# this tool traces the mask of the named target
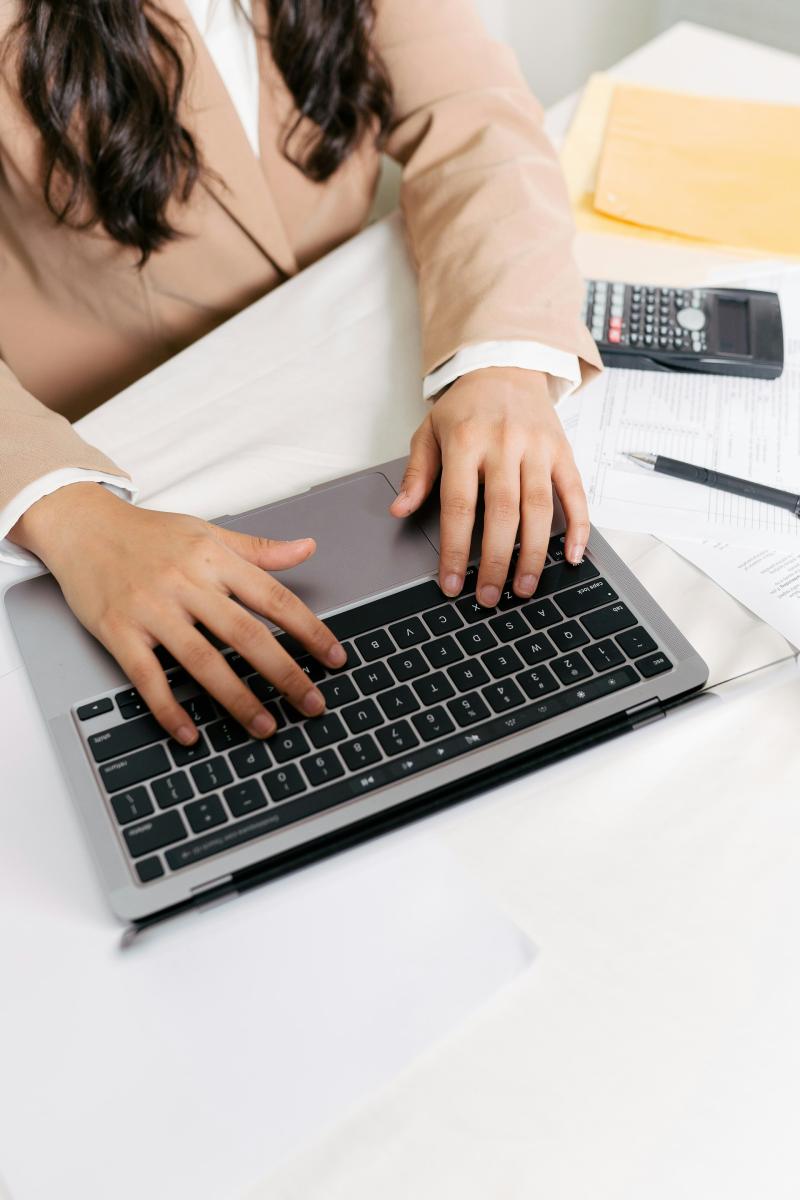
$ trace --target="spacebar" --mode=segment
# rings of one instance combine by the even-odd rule
[[[168,864],[175,871],[348,801],[448,760],[523,730],[573,708],[618,691],[640,680],[633,668],[627,666],[593,679],[587,683],[558,693],[437,742],[394,758],[367,771],[324,788],[320,788],[192,841],[182,843],[165,852]]]

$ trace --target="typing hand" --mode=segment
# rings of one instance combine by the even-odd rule
[[[475,516],[479,482],[484,482],[484,527],[477,591],[478,601],[487,607],[495,606],[505,582],[519,529],[520,551],[512,583],[516,594],[527,598],[534,593],[543,567],[552,521],[552,485],[556,488],[566,519],[565,556],[572,563],[581,561],[589,534],[587,501],[571,450],[549,395],[546,377],[539,373],[513,368],[491,368],[462,376],[436,403],[411,440],[411,452],[401,491],[389,510],[400,518],[416,511],[433,488],[441,469],[441,509],[440,586],[447,596],[457,595],[463,586]]]
[[[12,539],[39,555],[57,579],[74,614],[114,656],[157,720],[179,741],[188,746],[198,739],[194,723],[175,698],[153,648],[160,644],[255,738],[274,733],[276,721],[203,633],[201,625],[233,648],[306,715],[318,715],[324,708],[324,697],[268,630],[243,605],[274,620],[322,663],[335,668],[344,665],[346,654],[331,632],[297,597],[266,572],[295,566],[316,550],[312,539],[284,543],[229,531],[193,517],[134,508],[93,482],[67,486],[34,503],[12,530]]]

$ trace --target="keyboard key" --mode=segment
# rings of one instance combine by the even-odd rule
[[[395,652],[396,648],[391,638],[386,630],[378,629],[372,633],[355,639],[355,645],[365,661],[370,662],[387,656]]]
[[[153,813],[154,807],[144,787],[138,787],[115,795],[112,799],[112,804],[118,823],[124,826],[132,821],[141,819]]]
[[[501,592],[499,607],[501,612],[515,608],[526,603],[528,599],[527,597],[519,597],[513,591],[511,583],[509,581]]]
[[[577,622],[571,621],[549,629],[549,635],[560,652],[570,651],[588,643],[589,639],[585,632]]]
[[[451,668],[448,673],[451,679],[460,692],[469,691],[489,682],[490,677],[479,661],[474,661],[460,664]]]
[[[459,661],[463,659],[464,653],[452,636],[446,635],[427,644],[422,647],[422,652],[434,669],[443,667]]]
[[[138,877],[142,883],[150,882],[165,875],[164,868],[160,860],[156,855],[147,859],[143,859],[136,863],[136,869]]]
[[[215,719],[219,715],[215,705],[208,695],[202,694],[181,701],[182,705],[195,724],[199,726]]]
[[[255,741],[246,746],[235,749],[230,754],[230,761],[238,777],[245,778],[265,770],[271,765],[271,759],[267,749],[262,742]]]
[[[428,610],[442,603],[443,596],[437,584],[431,580],[327,618],[325,622],[339,640],[347,639],[391,623],[396,622]]]
[[[361,668],[353,673],[353,678],[358,687],[364,695],[371,695],[377,692],[393,686],[395,681],[385,664],[381,662],[377,662],[371,666]]]
[[[565,536],[563,533],[550,538],[548,546],[548,553],[551,559],[556,563],[564,561],[564,542]]]
[[[328,679],[319,684],[319,691],[323,694],[328,708],[334,709],[358,699],[358,692],[352,680],[347,675]]]
[[[423,614],[423,620],[433,634],[437,635],[451,632],[463,628],[464,622],[454,604],[448,604]]]
[[[225,799],[232,814],[236,818],[242,817],[267,805],[267,801],[262,788],[257,780],[251,779],[226,789],[223,793]]]
[[[199,833],[225,823],[228,819],[219,796],[209,796],[190,803],[185,806],[184,813],[194,833]]]
[[[334,750],[326,750],[319,754],[304,759],[301,764],[312,786],[321,786],[343,775],[344,769]]]
[[[490,716],[490,711],[480,696],[475,693],[471,693],[449,701],[447,707],[460,727],[465,727],[486,719]]]
[[[135,688],[131,688],[115,693],[114,699],[120,709],[132,707],[142,703],[142,697]]]
[[[233,776],[224,758],[220,757],[214,758],[197,764],[191,767],[191,774],[198,790],[202,794],[215,790],[233,782]]]
[[[587,558],[581,564],[573,565],[564,561],[545,568],[540,578],[536,593],[536,600],[578,585],[598,576],[598,570]]]
[[[429,668],[418,649],[412,649],[403,653],[395,655],[388,660],[388,664],[399,682],[404,682],[427,672]]]
[[[541,630],[550,625],[561,621],[562,616],[550,600],[543,600],[528,604],[522,611],[526,618],[535,630]]]
[[[603,675],[597,676],[578,686],[561,693],[559,698],[565,709],[573,708],[591,701],[616,692],[639,682],[636,672],[632,667],[626,666]]]
[[[487,625],[482,625],[459,632],[456,636],[463,649],[469,654],[475,654],[492,648],[498,645],[497,639]]]
[[[636,618],[624,603],[619,602],[611,606],[586,615],[582,619],[582,623],[595,640],[603,638],[637,624]]]
[[[304,729],[315,749],[321,749],[347,737],[348,733],[338,715],[334,713],[326,713],[319,717],[306,720]]]
[[[449,678],[442,671],[434,674],[419,678],[412,683],[412,687],[424,705],[430,705],[438,703],[455,695],[455,690]],[[468,687],[475,687],[473,683]]]
[[[542,633],[524,638],[515,643],[515,650],[521,654],[527,664],[531,666],[556,656],[557,652],[547,636]]]
[[[376,735],[386,755],[394,755],[411,749],[420,742],[407,720],[401,720],[383,728],[377,731]]]
[[[524,664],[512,647],[502,647],[483,655],[481,660],[493,677],[497,679],[516,672],[523,669]]]
[[[202,733],[192,746],[184,746],[170,738],[168,745],[176,766],[182,767],[208,756],[210,751]]]
[[[304,672],[313,683],[317,683],[326,677],[326,670],[317,660],[310,656],[306,655],[297,659],[297,664]]]
[[[105,697],[98,700],[79,706],[75,712],[79,720],[84,721],[111,711],[113,707],[112,701],[109,697]]]
[[[455,731],[455,726],[443,707],[435,707],[416,715],[412,718],[413,724],[424,741],[430,741],[444,736]]]
[[[456,608],[468,624],[473,624],[497,613],[497,609],[488,609],[479,604],[475,596],[473,595],[458,599],[455,604]]]
[[[645,654],[651,654],[658,649],[656,642],[640,625],[618,635],[616,640],[619,645],[630,658],[637,658]]]
[[[671,669],[673,665],[663,652],[659,652],[649,657],[640,659],[636,663],[637,668],[645,678],[650,678],[665,671]]]
[[[187,773],[180,771],[154,781],[151,787],[159,808],[164,809],[189,799],[194,795]]]
[[[335,668],[335,674],[351,670],[361,665],[361,659],[351,643],[346,642],[342,642],[342,647],[345,651],[346,655],[345,661],[340,668]],[[334,671],[334,668],[328,668],[329,671]]]
[[[359,734],[383,723],[383,717],[372,699],[367,699],[351,705],[343,710],[342,714],[348,726],[353,734]]]
[[[561,658],[550,664],[555,673],[564,684],[572,684],[587,678],[592,674],[591,669],[581,653],[577,652],[571,655]]]
[[[352,740],[339,747],[340,752],[350,771],[358,771],[380,760],[380,751],[371,735],[365,735],[364,737]]]
[[[558,594],[557,603],[566,616],[573,617],[618,599],[618,595],[603,578],[597,578],[579,587]]]
[[[501,642],[510,642],[529,633],[529,626],[520,612],[509,612],[489,620],[489,626]]]
[[[524,703],[525,698],[513,680],[507,680],[503,682],[493,684],[483,689],[482,694],[496,713],[500,713]]]
[[[378,702],[388,718],[393,719],[417,711],[420,706],[419,701],[406,684],[378,696]]]
[[[259,675],[256,675],[247,679],[247,685],[256,697],[265,704],[270,701],[277,699],[279,693],[275,685]]]
[[[123,833],[130,855],[136,859],[189,836],[179,812],[173,811],[153,817],[139,825],[127,827]]]
[[[234,650],[224,656],[227,664],[235,673],[238,677],[243,678],[255,672],[255,668],[242,657],[243,656]]]
[[[400,649],[407,649],[428,640],[431,636],[429,631],[418,617],[411,617],[404,621],[389,626],[389,631],[395,642]]]
[[[270,744],[272,751],[277,762],[284,763],[301,755],[306,754],[310,751],[310,747],[301,729],[297,728],[289,728],[281,731],[271,739]]]
[[[89,736],[88,745],[96,763],[100,763],[141,748],[166,738],[166,733],[151,714]]]
[[[125,789],[170,770],[170,764],[163,746],[153,746],[100,767],[100,775],[106,789],[109,793]]]
[[[617,666],[624,661],[624,656],[611,639],[587,647],[583,653],[597,672],[602,672]]]
[[[215,751],[222,751],[234,747],[251,740],[250,734],[237,722],[230,716],[208,726],[205,731]]]
[[[282,801],[305,790],[306,785],[297,767],[292,763],[283,768],[271,771],[264,775],[263,780],[273,801]]]
[[[550,693],[558,689],[558,682],[547,667],[540,667],[536,669],[528,671],[517,677],[517,681],[531,699],[536,699],[540,696]]]

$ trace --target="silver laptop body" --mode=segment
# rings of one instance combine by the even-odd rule
[[[9,588],[5,598],[8,615],[114,913],[133,929],[230,895],[540,765],[658,717],[702,687],[709,673],[704,662],[600,535],[592,532],[582,573],[558,560],[563,517],[557,510],[543,588],[529,603],[511,598],[499,612],[479,614],[467,595],[454,603],[433,591],[438,565],[438,505],[432,501],[416,519],[400,523],[386,512],[400,485],[406,459],[400,459],[219,522],[232,529],[278,538],[314,536],[319,546],[314,558],[280,577],[354,648],[378,646],[368,629],[347,638],[348,631],[376,621],[375,613],[406,613],[408,598],[425,596],[424,611],[380,623],[393,652],[379,660],[396,672],[391,689],[369,692],[375,657],[345,670],[359,699],[335,708],[347,737],[281,763],[268,740],[269,770],[249,774],[247,741],[233,747],[218,739],[230,733],[230,722],[209,723],[207,761],[213,761],[221,785],[209,791],[209,767],[193,763],[178,768],[166,738],[156,754],[164,765],[160,773],[117,790],[111,763],[97,751],[126,723],[117,697],[131,689],[119,667],[72,615],[51,575],[36,577]],[[167,801],[158,780],[180,776],[189,798]],[[396,703],[417,703],[415,712],[383,713],[380,700],[403,689]],[[400,637],[413,628],[426,639],[404,658]],[[384,722],[361,733],[350,725],[367,710]],[[174,688],[180,702],[200,690],[190,681]],[[356,741],[374,760],[351,766]],[[122,778],[141,761],[122,756]],[[437,640],[436,622],[446,625],[446,645]],[[493,651],[473,647],[494,640]],[[484,679],[472,689],[464,677]],[[441,704],[430,697],[439,687]]]

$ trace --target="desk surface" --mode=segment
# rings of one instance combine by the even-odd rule
[[[800,686],[794,673],[728,700],[710,699],[625,739],[490,793],[444,815],[429,827],[541,948],[534,969],[289,1167],[274,1175],[252,1197],[416,1198],[521,1196],[634,1200],[674,1197],[796,1197],[800,979],[790,938],[800,911],[797,787]],[[85,434],[132,466],[148,503],[214,515],[243,508],[399,453],[419,417],[419,349],[413,283],[395,221],[373,228],[85,420]],[[635,54],[617,69],[625,78],[693,89],[787,100],[800,94],[800,63],[796,58],[682,25]],[[580,237],[579,255],[586,274],[686,279],[702,277],[718,260],[634,241]],[[750,645],[783,645],[728,598],[720,597],[713,624],[744,655]],[[67,871],[17,903],[59,913],[52,939],[70,936],[70,897],[59,892]],[[673,560],[644,540],[618,543],[647,579],[669,584]],[[0,676],[19,671],[7,633],[0,628]],[[563,132],[570,105],[566,101],[550,114],[551,133]],[[33,954],[48,957],[47,922],[39,920]],[[80,904],[72,930],[81,933]],[[220,401],[229,420],[220,428]]]

